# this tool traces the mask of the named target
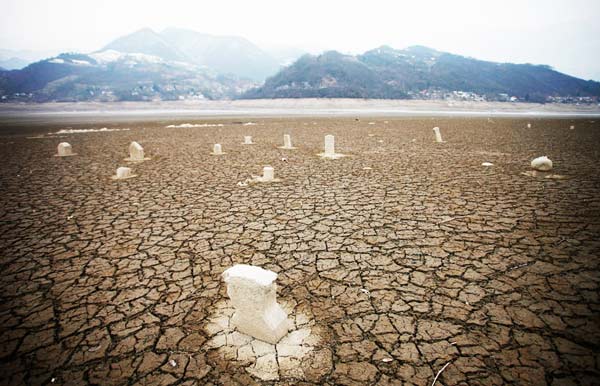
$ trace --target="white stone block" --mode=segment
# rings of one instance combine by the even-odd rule
[[[553,164],[551,160],[546,156],[541,156],[531,161],[531,167],[534,169],[541,171],[548,171],[552,169],[553,168]]]
[[[246,182],[254,183],[271,182],[278,182],[281,180],[274,178],[274,168],[270,166],[265,166],[263,169],[263,175],[261,176],[252,176],[252,179],[246,180]]]
[[[125,167],[118,167],[116,171],[116,175],[111,178],[115,180],[126,179],[136,177],[136,175],[133,175],[132,172],[131,168]]]
[[[244,136],[244,143],[242,144],[249,145],[253,144],[252,139],[252,137],[250,136]]]
[[[284,134],[284,145],[281,147],[279,148],[284,149],[296,149],[296,148],[292,146],[291,136],[288,134]]]
[[[213,149],[212,155],[223,155],[221,144],[214,144]]]
[[[133,160],[143,160],[144,158],[144,151],[142,146],[138,143],[134,141],[130,145],[129,150],[130,154],[130,158]]]
[[[141,162],[145,160],[149,160],[149,158],[145,157],[144,150],[142,146],[134,140],[129,146],[129,158],[124,159],[127,161],[136,162]]]
[[[440,143],[444,142],[441,135],[439,127],[434,127],[433,130],[435,134],[435,136],[436,142]]]
[[[58,153],[57,156],[62,157],[77,155],[72,151],[72,147],[69,143],[65,142],[60,142],[57,148]]]
[[[131,169],[126,167],[120,167],[116,170],[116,174],[117,178],[126,178],[130,176],[131,174]]]
[[[324,152],[326,155],[333,156],[335,153],[335,139],[333,135],[326,135],[325,137],[325,141]]]
[[[266,181],[273,181],[274,179],[274,168],[270,166],[265,166],[263,169],[263,180]]]
[[[276,273],[259,267],[242,264],[238,264],[226,270],[222,276],[227,285],[227,293],[235,309],[232,322],[238,331],[268,343],[275,344],[288,333],[290,326],[287,314],[276,301]]]
[[[325,140],[324,153],[317,154],[320,156],[324,158],[331,159],[335,159],[340,158],[345,156],[344,154],[336,153],[335,150],[335,139],[333,135],[325,135]]]
[[[529,130],[532,126],[531,123],[527,123],[527,127]]]

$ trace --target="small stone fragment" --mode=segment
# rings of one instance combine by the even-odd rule
[[[556,179],[554,180],[566,179],[567,177],[563,175],[557,174],[550,174],[544,177],[547,179]]]

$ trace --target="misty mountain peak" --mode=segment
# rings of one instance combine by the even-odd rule
[[[131,35],[151,36],[153,35],[155,36],[158,35],[155,31],[150,28],[146,27],[144,28],[142,28],[132,33]]]
[[[160,57],[163,59],[173,61],[186,61],[186,55],[177,49],[173,47],[158,34],[150,28],[144,28],[127,35],[116,39],[101,49],[100,51],[105,51],[112,50],[124,53],[137,53]]]
[[[405,51],[416,54],[425,55],[438,55],[442,53],[436,50],[425,46],[419,45],[414,45],[406,48]]]
[[[257,81],[261,81],[278,70],[279,66],[275,59],[245,38],[234,36],[216,36],[182,28],[168,27],[159,34],[147,27],[117,39],[104,47],[101,51],[108,51],[112,50],[124,53],[138,53],[154,56],[169,61],[186,62],[191,64],[205,66],[218,73],[232,75]]]
[[[276,72],[279,68],[277,61],[268,54],[246,39],[238,36],[216,36],[185,29],[170,27],[161,32],[161,36],[173,47],[186,54],[190,62],[206,66],[220,73],[231,74],[244,78],[260,81]]]

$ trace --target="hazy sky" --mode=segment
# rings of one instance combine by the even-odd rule
[[[600,0],[507,0],[485,1],[454,0],[384,1],[377,0],[349,1],[308,0],[296,1],[270,0],[187,0],[101,0],[0,0],[0,48],[90,52],[100,48],[117,37],[147,26],[157,31],[170,26],[188,28],[205,33],[243,36],[266,49],[284,46],[298,47],[312,52],[333,49],[348,53],[357,53],[385,44],[398,48],[419,44],[441,50],[487,60],[523,63],[549,64],[558,70],[587,79],[600,79]]]

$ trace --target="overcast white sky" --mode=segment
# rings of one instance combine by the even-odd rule
[[[243,36],[266,49],[278,46],[298,47],[313,52],[329,49],[350,53],[357,53],[385,44],[398,48],[420,44],[440,50],[488,60],[523,63],[548,64],[561,71],[587,79],[600,79],[600,0],[501,0],[491,1],[457,0],[384,1],[380,0],[344,1],[310,0],[294,1],[272,0],[187,0],[105,0],[99,1],[77,0],[0,0],[0,48],[90,52],[100,48],[117,37],[147,26],[157,31],[170,26],[188,28],[205,33]]]

